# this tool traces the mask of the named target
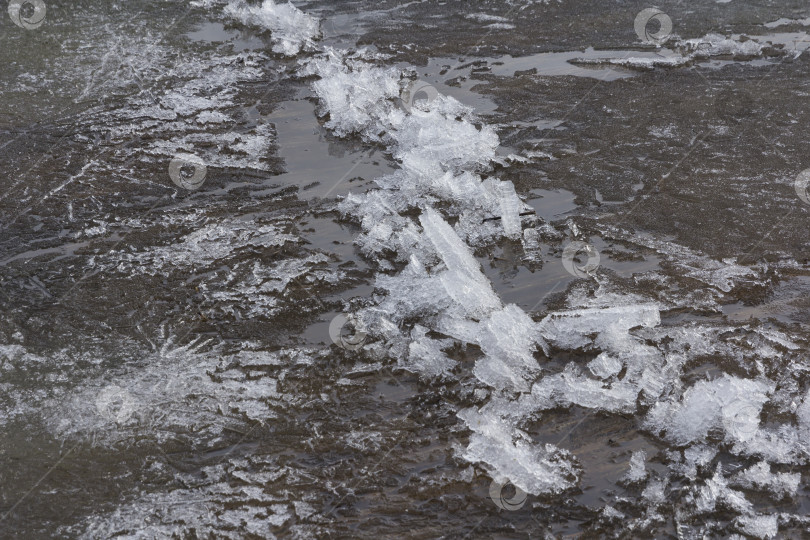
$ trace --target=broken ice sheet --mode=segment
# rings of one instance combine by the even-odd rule
[[[409,362],[407,366],[427,378],[433,380],[443,376],[448,376],[457,363],[449,358],[442,350],[453,345],[453,340],[437,340],[426,336],[427,329],[417,324],[411,332],[411,341],[409,347]]]
[[[520,210],[521,202],[516,193],[512,182],[501,182],[499,185],[500,193],[501,221],[505,232],[505,236],[513,240],[520,238],[522,231],[520,219]]]
[[[400,89],[398,72],[391,68],[379,68],[359,62],[345,62],[342,52],[327,48],[323,56],[312,60],[302,68],[303,74],[314,74],[320,76],[319,80],[313,83],[313,89],[320,99],[323,110],[329,113],[329,119],[325,125],[339,136],[359,134],[377,142],[381,141],[380,134],[389,131],[388,116],[394,112],[393,100],[399,96]]]
[[[297,54],[305,45],[310,44],[320,35],[320,24],[317,19],[303,12],[290,3],[277,4],[272,0],[264,0],[261,5],[252,5],[242,0],[230,0],[223,10],[224,14],[247,25],[256,26],[270,31],[273,43],[273,51],[289,56]]]
[[[569,453],[550,444],[542,445],[534,443],[522,432],[510,426],[497,416],[490,413],[482,414],[472,409],[464,409],[457,414],[464,420],[473,432],[468,446],[463,452],[463,457],[472,462],[479,462],[490,471],[494,479],[499,480],[507,479],[527,493],[558,493],[575,486],[579,479],[579,470]]]
[[[751,505],[729,485],[721,472],[707,483],[698,480],[719,451],[708,443],[709,434],[721,430],[735,453],[754,454],[776,439],[782,458],[800,431],[765,431],[758,418],[774,387],[765,377],[750,380],[725,375],[695,383],[684,392],[683,367],[688,361],[713,355],[748,362],[728,339],[719,338],[728,328],[695,324],[661,327],[661,311],[678,301],[688,307],[695,296],[657,302],[640,292],[571,289],[566,310],[549,314],[538,324],[516,306],[503,306],[469,249],[508,238],[522,239],[529,250],[536,250],[537,237],[523,232],[518,215],[522,207],[512,185],[479,176],[487,173],[498,140],[488,126],[476,127],[467,112],[449,115],[454,100],[438,97],[425,109],[406,114],[395,105],[399,73],[329,50],[303,70],[321,77],[313,86],[328,117],[327,126],[339,135],[358,134],[367,140],[382,143],[401,164],[400,170],[378,180],[379,190],[345,198],[340,210],[362,223],[358,243],[365,254],[377,260],[390,257],[408,264],[400,273],[393,273],[394,264],[383,265],[375,283],[382,294],[363,313],[386,345],[374,344],[376,353],[386,352],[425,376],[445,376],[457,365],[442,352],[453,340],[479,346],[483,354],[472,369],[479,385],[486,387],[489,401],[479,409],[465,409],[458,413],[473,433],[461,456],[484,467],[496,479],[507,479],[528,493],[558,493],[576,485],[579,474],[571,456],[552,446],[537,444],[521,429],[541,410],[577,405],[594,410],[640,414],[650,406],[645,426],[672,446],[687,446],[686,450],[675,450],[671,471],[696,483],[697,501],[705,508],[720,506],[747,514]],[[700,302],[715,306],[714,297],[762,274],[733,260],[717,261],[664,241],[642,237],[639,242],[660,252],[686,276],[717,289]],[[632,456],[631,478],[649,479],[638,502],[649,508],[638,523],[641,528],[665,521],[663,506],[681,492],[670,488],[670,477],[648,477],[642,454]],[[534,357],[538,351],[574,353],[575,358],[557,372],[545,375]],[[708,418],[694,419],[707,406]],[[727,44],[715,43],[718,54]],[[408,216],[421,213],[418,223]],[[780,477],[783,484],[794,479]]]
[[[707,437],[709,430],[714,428],[723,429],[728,441],[745,441],[753,437],[759,428],[760,422],[759,416],[763,405],[769,400],[769,394],[775,389],[771,382],[743,379],[726,374],[712,381],[700,381],[684,392],[681,402],[663,401],[655,404],[648,414],[645,423],[653,432],[664,431],[666,439],[682,445],[702,441]]]
[[[629,468],[625,475],[622,478],[623,481],[630,483],[639,482],[647,478],[648,474],[646,470],[646,452],[642,450],[633,452],[629,463]]]
[[[469,249],[452,229],[435,210],[428,207],[420,219],[425,234],[441,257],[448,271],[440,273],[440,279],[447,293],[464,312],[465,317],[482,318],[501,307],[501,303],[488,280],[481,271],[480,263],[473,257]]]
[[[767,491],[771,493],[778,499],[795,496],[802,477],[800,473],[772,473],[770,464],[766,461],[761,461],[748,468],[733,475],[730,482],[731,485],[747,489],[755,489]]]

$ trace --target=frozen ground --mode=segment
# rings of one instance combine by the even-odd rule
[[[2,72],[0,235],[0,531],[3,536],[85,538],[564,537],[775,538],[809,535],[810,383],[807,372],[810,205],[806,131],[809,8],[792,2],[666,2],[650,13],[639,1],[612,6],[585,0],[442,2],[250,2],[242,0],[12,3],[0,32]]]

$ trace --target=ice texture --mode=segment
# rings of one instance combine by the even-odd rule
[[[502,223],[504,228],[505,236],[511,239],[520,239],[522,232],[521,223],[519,213],[520,213],[519,200],[516,194],[514,186],[511,182],[503,182],[499,183],[500,193],[499,201],[501,208]]]
[[[606,224],[603,233],[614,238],[632,238],[633,243],[656,250],[662,256],[675,265],[688,276],[713,287],[723,292],[730,292],[740,283],[754,280],[761,277],[762,270],[754,266],[744,266],[732,259],[726,259],[719,261],[680,245],[654,237],[646,233],[640,232],[629,232]]]
[[[278,224],[264,224],[250,221],[225,220],[209,225],[204,225],[182,237],[173,245],[150,247],[142,252],[131,253],[123,250],[115,250],[96,263],[101,266],[107,266],[109,261],[115,261],[117,270],[131,274],[143,273],[152,275],[180,268],[203,267],[214,262],[229,258],[238,250],[251,247],[259,248],[280,246],[297,238],[282,232]]]
[[[345,61],[340,51],[327,48],[322,58],[317,58],[305,65],[303,69],[303,74],[316,74],[321,78],[312,85],[320,100],[323,113],[328,111],[329,119],[325,125],[339,135],[360,134],[372,140],[381,140],[380,133],[385,131],[386,127],[384,123],[388,116],[395,113],[395,108],[391,100],[399,96],[400,89],[398,72],[391,68],[383,68],[367,65],[360,61]]]
[[[641,450],[633,452],[629,464],[629,468],[627,472],[623,477],[624,481],[631,483],[639,482],[647,478],[648,474],[646,470],[646,452]]]
[[[678,444],[686,444],[702,440],[706,437],[710,429],[716,428],[724,431],[727,439],[731,441],[745,441],[753,437],[759,429],[760,421],[759,417],[762,407],[769,399],[769,394],[774,388],[771,383],[724,375],[712,381],[700,381],[686,391],[679,403],[670,401],[656,403],[647,417],[647,422],[651,428],[666,431],[666,438]]]
[[[370,141],[385,144],[401,166],[395,173],[378,179],[379,190],[347,197],[338,207],[346,215],[360,221],[362,232],[356,241],[365,255],[407,261],[405,268],[396,275],[378,274],[375,286],[386,294],[361,313],[365,325],[384,342],[369,346],[369,350],[395,356],[405,366],[426,376],[443,377],[454,364],[442,351],[453,341],[429,337],[428,330],[480,348],[484,355],[476,361],[473,372],[480,383],[496,390],[528,392],[541,371],[534,353],[547,348],[535,322],[518,306],[502,304],[469,247],[502,238],[520,240],[523,236],[520,214],[526,208],[511,183],[480,177],[494,158],[499,139],[491,126],[474,124],[470,110],[451,98],[440,96],[423,106],[406,112],[395,104],[402,87],[398,71],[369,65],[360,59],[327,49],[322,56],[304,65],[302,72],[320,76],[312,87],[320,99],[323,112],[330,114],[326,125],[339,135],[357,134]],[[563,472],[573,470],[569,457],[551,445],[536,446],[523,439],[519,444],[511,439],[514,427],[503,432],[488,430],[477,435],[464,454],[472,461],[484,461],[496,477],[508,479],[532,493],[559,491],[570,485]],[[493,429],[510,413],[503,408],[492,408],[483,416]],[[417,318],[422,324],[405,333],[399,328]],[[514,457],[525,456],[523,465],[502,459],[510,454]],[[418,212],[418,223],[405,213],[413,209]],[[455,228],[448,223],[448,216],[458,219]],[[485,414],[469,410],[466,417]],[[530,471],[532,481],[526,481],[524,470]]]
[[[774,515],[760,515],[758,516],[748,515],[737,518],[736,524],[742,532],[750,536],[761,539],[768,539],[776,537],[778,533],[778,516]]]
[[[271,31],[274,52],[290,56],[297,54],[304,46],[313,42],[320,35],[319,21],[295,7],[292,3],[278,4],[272,0],[264,0],[261,5],[252,5],[242,0],[233,0],[223,8],[226,15],[247,25],[256,26]]]
[[[60,532],[69,537],[94,538],[120,538],[133,539],[187,537],[199,536],[235,539],[246,537],[276,538],[273,531],[293,520],[295,515],[304,518],[308,508],[297,501],[291,503],[266,491],[266,484],[290,474],[287,467],[267,459],[253,458],[248,460],[231,457],[224,462],[201,468],[199,474],[183,473],[177,475],[171,486],[162,491],[143,490],[111,511],[89,517],[79,526],[62,528]],[[234,486],[233,479],[238,479],[239,483]]]
[[[739,472],[732,477],[731,484],[737,486],[748,489],[757,489],[771,492],[778,498],[791,497],[796,494],[801,478],[801,473],[772,473],[770,464],[765,461],[761,461],[756,464],[743,471]]]
[[[773,45],[742,36],[726,37],[718,34],[710,33],[700,38],[675,41],[671,46],[673,50],[665,49],[654,56],[633,56],[618,58],[586,58],[574,60],[578,64],[616,65],[645,70],[661,67],[672,68],[690,65],[696,61],[718,57],[730,57],[736,60],[747,60],[763,56],[766,50]]]
[[[239,352],[224,357],[217,347],[208,347],[208,342],[197,340],[187,343],[176,343],[173,335],[168,335],[156,352],[143,358],[140,363],[145,368],[116,374],[85,383],[77,390],[41,404],[46,425],[58,436],[67,438],[93,433],[97,440],[112,444],[130,440],[142,434],[149,434],[159,441],[168,440],[176,433],[192,429],[197,440],[214,445],[225,427],[242,425],[245,421],[262,422],[278,417],[275,409],[281,405],[281,396],[277,389],[277,379],[255,370],[257,366],[280,365],[302,361],[297,351],[266,352],[249,343],[243,344]]]
[[[491,285],[480,269],[480,265],[470,252],[468,248],[448,224],[432,208],[427,208],[420,219],[425,237],[429,240],[444,263],[447,272],[441,272],[440,279],[446,292],[467,317],[477,319],[484,318],[494,310],[501,307],[501,302],[492,289]]]
[[[473,434],[460,456],[486,469],[495,480],[509,481],[530,494],[560,493],[577,485],[580,473],[574,457],[553,445],[536,443],[524,429],[545,410],[575,407],[636,418],[650,436],[666,446],[668,471],[647,470],[645,452],[634,451],[624,480],[640,489],[641,517],[631,519],[627,530],[642,530],[664,520],[663,505],[678,497],[678,519],[701,519],[719,510],[734,512],[739,531],[764,538],[777,533],[778,522],[773,515],[757,515],[744,490],[759,490],[780,498],[796,493],[800,480],[794,473],[772,472],[772,465],[806,461],[810,431],[810,402],[797,382],[781,390],[762,364],[802,350],[796,340],[773,330],[692,322],[662,325],[661,312],[670,308],[719,310],[716,299],[745,283],[760,279],[765,270],[730,260],[718,261],[662,239],[605,225],[602,233],[653,249],[693,286],[677,298],[653,299],[654,295],[612,287],[610,277],[599,278],[596,291],[572,285],[562,309],[547,314],[538,322],[516,305],[503,305],[473,255],[475,248],[519,239],[529,261],[540,253],[540,230],[552,237],[557,233],[536,224],[526,229],[520,215],[527,209],[511,184],[489,175],[499,141],[493,128],[477,120],[472,110],[443,95],[406,111],[398,96],[412,81],[411,74],[370,61],[362,54],[326,49],[310,61],[302,62],[301,73],[318,77],[313,86],[327,127],[339,136],[356,136],[385,148],[399,165],[397,171],[377,179],[377,189],[349,195],[337,206],[342,214],[360,224],[357,246],[377,268],[374,300],[359,313],[374,339],[364,348],[376,363],[391,358],[427,379],[442,379],[465,367],[445,353],[456,344],[476,346],[480,353],[473,366],[475,406],[457,412]],[[766,54],[762,43],[711,35],[678,44],[682,53],[642,63],[678,65],[713,56],[751,57]],[[708,377],[684,374],[684,366],[704,363],[715,358],[720,371]],[[791,419],[778,425],[763,422],[768,402]],[[722,461],[729,456],[751,460],[746,467],[726,474]],[[614,519],[623,514],[605,509],[603,519]],[[708,523],[700,531],[716,530]]]
[[[411,333],[411,341],[409,345],[408,356],[410,361],[407,365],[411,370],[433,380],[450,375],[451,370],[458,364],[442,352],[442,348],[452,346],[452,340],[437,340],[427,337],[428,328],[416,325]]]
[[[704,58],[716,56],[751,57],[755,57],[761,55],[765,45],[753,39],[737,39],[729,38],[716,34],[710,33],[701,38],[680,41],[679,46],[684,47],[693,57],[700,58]]]
[[[549,444],[545,445],[534,444],[524,433],[512,428],[497,416],[468,409],[459,412],[459,417],[466,421],[473,433],[469,445],[462,455],[471,462],[482,462],[492,473],[495,480],[502,481],[506,478],[527,493],[557,493],[574,486],[579,476],[579,470],[572,463],[568,453]]]

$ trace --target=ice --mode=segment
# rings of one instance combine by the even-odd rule
[[[216,261],[220,261],[229,257],[239,250],[250,247],[275,247],[291,241],[296,241],[296,237],[281,232],[281,225],[256,223],[252,221],[225,220],[207,225],[204,225],[184,236],[173,245],[150,247],[142,252],[131,253],[123,250],[113,250],[104,259],[96,261],[98,265],[107,266],[114,263],[116,270],[133,274],[145,274],[154,275],[172,269],[192,267],[203,267]]]
[[[747,489],[757,489],[770,491],[775,497],[779,499],[790,496],[791,497],[796,495],[801,478],[801,473],[772,473],[770,464],[765,461],[761,461],[756,464],[743,471],[741,471],[734,475],[730,481],[731,485],[738,486]]]
[[[501,303],[488,280],[483,274],[479,263],[472,255],[469,249],[452,229],[434,209],[427,208],[420,219],[425,235],[442,259],[448,270],[440,275],[440,279],[447,293],[464,312],[466,316],[477,319],[483,318],[501,307]]]
[[[500,192],[500,196],[499,200],[501,209],[501,220],[505,233],[506,237],[514,240],[521,238],[522,230],[520,219],[520,210],[521,202],[515,191],[514,185],[510,182],[502,182],[499,184]]]
[[[30,88],[25,94],[54,87],[76,89],[75,101],[92,104],[77,120],[80,134],[94,133],[117,146],[102,160],[89,159],[82,171],[62,186],[99,177],[107,178],[118,189],[133,182],[164,184],[160,175],[134,174],[133,164],[143,161],[155,161],[163,171],[173,156],[181,151],[198,155],[209,167],[214,166],[267,170],[274,133],[266,125],[246,126],[237,122],[235,110],[245,86],[268,78],[268,57],[260,51],[248,51],[232,54],[186,46],[180,62],[176,46],[152,32],[140,19],[113,32],[107,24],[89,25],[85,32],[74,34],[63,43],[62,52],[68,55],[55,72],[57,79],[37,81],[38,88]],[[240,141],[226,135],[236,126],[240,137],[253,140],[251,155],[235,148]],[[114,107],[96,107],[107,100],[115,101]],[[122,143],[140,139],[143,143],[133,146]],[[76,134],[76,141],[87,140],[86,135]],[[144,89],[145,81],[153,82]]]
[[[685,48],[693,57],[700,58],[706,58],[715,56],[754,57],[761,55],[765,46],[755,40],[730,39],[720,35],[710,33],[701,38],[681,41],[677,44]]]
[[[361,315],[369,327],[385,338],[389,352],[402,356],[404,335],[390,324],[400,325],[416,317],[425,325],[413,327],[407,348],[407,366],[429,377],[445,376],[454,363],[441,351],[452,342],[428,337],[428,330],[437,331],[460,341],[479,345],[485,355],[475,363],[474,373],[481,382],[492,387],[527,391],[540,370],[532,353],[543,344],[534,322],[517,306],[503,306],[464,240],[485,241],[495,237],[497,228],[518,239],[522,234],[519,214],[522,204],[511,185],[504,187],[494,179],[483,180],[475,173],[488,165],[499,142],[492,127],[476,127],[465,118],[469,112],[454,100],[438,97],[426,110],[414,109],[407,115],[391,104],[400,89],[396,72],[341,58],[332,50],[303,69],[322,77],[313,86],[330,118],[326,125],[340,135],[358,133],[369,140],[387,143],[402,169],[378,181],[381,190],[348,197],[338,206],[342,213],[359,216],[363,232],[357,240],[364,253],[380,255],[393,252],[396,259],[409,261],[403,272],[393,276],[377,275],[376,286],[387,293],[376,306],[368,307]],[[538,459],[532,469],[535,479],[527,483],[518,472],[496,462],[489,465],[502,476],[510,478],[534,493],[561,490],[554,474],[560,474],[556,462],[546,460],[548,449],[534,448],[525,440],[516,446],[504,438],[479,436],[465,452],[473,462],[509,452]],[[452,203],[449,212],[459,216],[459,234],[432,205],[445,201]],[[421,230],[401,213],[411,208],[419,209]],[[497,226],[483,219],[499,216],[504,223]]]
[[[338,51],[327,49],[324,57],[315,59],[303,68],[303,73],[319,75],[320,79],[313,83],[313,88],[320,100],[323,111],[329,113],[329,119],[325,125],[339,136],[359,134],[375,141],[383,141],[380,134],[390,129],[388,118],[394,111],[393,99],[398,98],[400,92],[399,75],[394,69],[374,67],[360,62],[346,62]]]
[[[592,374],[597,377],[604,380],[616,375],[621,371],[623,364],[620,360],[605,353],[601,353],[595,359],[588,363],[588,367]]]
[[[79,525],[61,528],[60,533],[67,537],[140,539],[157,538],[181,538],[197,536],[236,539],[246,537],[276,538],[272,532],[293,519],[293,509],[288,502],[267,492],[264,485],[287,473],[287,468],[280,464],[255,458],[249,461],[232,457],[223,463],[204,467],[196,474],[179,473],[163,491],[144,490],[129,497],[111,511],[88,517]],[[255,470],[279,470],[278,474],[269,477]],[[232,478],[238,478],[240,482],[234,485]]]
[[[485,125],[480,128],[465,120],[460,121],[455,118],[446,116],[436,109],[426,112],[416,111],[396,127],[397,149],[394,156],[400,160],[432,160],[446,169],[468,169],[487,165],[495,156],[495,151],[499,143],[498,136],[492,127]]]
[[[481,381],[495,388],[508,387],[526,391],[539,369],[533,354],[538,345],[544,346],[534,322],[515,305],[503,306],[468,248],[435,210],[426,208],[420,219],[424,235],[441,263],[430,273],[417,255],[412,255],[408,265],[399,276],[378,276],[377,287],[388,291],[387,297],[376,307],[366,311],[372,326],[382,313],[396,321],[403,321],[414,316],[419,316],[428,321],[433,320],[434,329],[463,342],[478,344],[486,356],[476,362],[474,372]],[[425,341],[424,334],[419,332],[417,349],[430,358],[433,365],[448,364],[435,345]]]
[[[283,306],[279,299],[284,295],[290,283],[299,278],[305,277],[308,283],[318,283],[324,285],[337,283],[345,277],[344,272],[326,267],[330,259],[322,254],[315,254],[306,257],[285,259],[264,264],[255,261],[236,264],[223,281],[201,282],[199,288],[212,303],[216,311],[252,318],[274,316]]]
[[[579,472],[569,453],[550,444],[542,445],[535,444],[523,433],[507,425],[497,416],[490,414],[483,414],[471,409],[466,409],[459,412],[459,417],[464,420],[473,432],[469,445],[463,452],[463,457],[472,462],[480,462],[491,471],[494,480],[508,479],[516,486],[528,493],[558,493],[574,486],[578,480]]]
[[[541,323],[541,332],[550,343],[562,349],[571,350],[588,348],[591,344],[617,352],[632,352],[636,347],[633,339],[628,336],[628,330],[639,326],[651,327],[660,325],[660,316],[658,308],[654,303],[607,308],[595,308],[558,312],[548,315]],[[598,334],[597,340],[591,340],[588,336],[592,334]]]
[[[243,0],[232,0],[224,9],[224,14],[247,25],[257,26],[268,30],[272,33],[273,51],[289,56],[297,54],[304,46],[313,42],[320,35],[319,21],[315,18],[302,12],[291,3],[283,4],[277,4],[272,0],[264,0],[260,6],[249,4]]]
[[[375,340],[366,347],[376,363],[392,358],[427,379],[446,379],[465,367],[444,353],[458,343],[480,348],[468,390],[482,406],[457,412],[472,432],[468,446],[459,450],[464,459],[481,465],[496,480],[508,480],[528,493],[559,493],[577,485],[579,472],[572,457],[554,446],[539,444],[523,430],[544,411],[575,406],[638,418],[657,444],[668,445],[669,475],[647,469],[644,451],[633,452],[625,481],[646,484],[638,501],[648,509],[634,525],[641,529],[665,519],[658,507],[673,500],[692,503],[677,511],[682,518],[725,509],[751,518],[753,506],[737,488],[766,490],[779,496],[795,492],[793,473],[771,473],[770,464],[796,462],[808,449],[800,440],[810,434],[810,399],[796,406],[797,425],[764,426],[761,417],[764,405],[772,399],[777,385],[766,375],[766,360],[775,362],[783,351],[798,351],[796,340],[787,336],[758,334],[754,329],[697,322],[661,324],[661,312],[674,307],[720,311],[717,300],[744,283],[759,279],[765,271],[730,260],[717,261],[672,242],[602,224],[602,237],[617,237],[657,251],[686,281],[707,287],[671,297],[610,286],[619,281],[606,274],[596,285],[570,287],[563,310],[550,312],[538,323],[520,307],[502,303],[473,254],[473,248],[509,240],[521,240],[528,259],[541,253],[539,224],[524,230],[519,216],[526,208],[512,184],[489,176],[499,142],[494,128],[478,121],[470,110],[445,95],[406,111],[399,103],[400,92],[413,82],[412,74],[385,67],[360,55],[327,49],[302,66],[302,74],[319,76],[313,85],[326,126],[339,136],[357,136],[384,147],[398,163],[398,170],[377,180],[378,189],[346,197],[339,205],[340,212],[361,224],[357,245],[379,271],[375,280],[375,298],[360,314]],[[679,46],[684,52],[658,61],[680,66],[708,56],[761,56],[765,45],[711,35]],[[719,465],[710,479],[704,475],[724,451],[736,456],[757,456],[761,463],[727,479]],[[683,374],[685,365],[699,366],[716,359],[718,372]],[[648,278],[659,288],[686,288],[659,273]],[[546,226],[542,236],[554,238],[557,232]],[[726,365],[735,365],[735,376],[724,372]]]
[[[465,15],[465,19],[466,18],[474,20],[481,22],[509,22],[509,19],[504,17],[485,13],[472,13]]]
[[[742,516],[736,519],[735,523],[744,534],[760,539],[767,539],[776,537],[778,533],[778,515],[762,515],[752,516]]]
[[[633,335],[630,330],[641,328],[652,328],[660,324],[660,315],[656,304],[633,304],[608,308],[598,307],[551,313],[539,325],[541,334],[553,348],[571,351],[601,351],[589,365],[589,370],[596,379],[586,376],[579,367],[572,363],[567,365],[561,373],[545,377],[534,385],[532,392],[539,408],[567,407],[573,404],[589,408],[600,408],[605,410],[631,412],[640,393],[644,393],[647,399],[654,399],[663,392],[666,382],[678,373],[679,360],[676,356],[664,359],[657,349],[645,344],[642,339]],[[621,380],[611,380],[623,369],[627,372]]]
[[[666,439],[683,445],[704,440],[712,428],[723,429],[729,442],[748,440],[754,436],[759,428],[760,421],[759,417],[762,407],[769,399],[768,395],[774,388],[772,383],[739,378],[728,375],[724,375],[712,381],[699,381],[685,392],[680,403],[672,402],[659,402],[650,410],[646,422],[652,430],[664,430]]]
[[[684,468],[680,471],[688,478],[694,481],[697,477],[699,467],[703,468],[709,465],[718,453],[718,449],[702,444],[698,444],[688,448],[683,451],[685,464]]]
[[[586,65],[612,65],[623,66],[640,70],[651,70],[657,67],[666,67],[670,68],[684,66],[690,64],[693,59],[689,56],[683,56],[674,52],[671,56],[639,57],[634,56],[618,58],[579,58],[575,60],[575,64]]]
[[[665,478],[654,478],[649,481],[646,486],[641,495],[643,499],[645,499],[648,504],[655,505],[659,505],[665,503],[667,498],[667,491],[668,483]]]
[[[739,264],[733,259],[726,259],[722,261],[715,260],[681,245],[655,238],[648,234],[635,231],[631,233],[608,225],[602,233],[618,239],[627,239],[636,244],[656,250],[663,257],[674,264],[688,276],[718,289],[723,292],[731,292],[740,282],[752,281],[762,276],[763,270],[755,266],[744,266]]]
[[[624,482],[635,483],[646,479],[648,475],[646,468],[646,451],[641,450],[633,452],[629,464],[629,468],[627,472],[623,477]]]
[[[739,60],[746,60],[762,56],[766,48],[772,46],[744,36],[733,36],[729,38],[716,34],[710,33],[701,38],[677,41],[671,46],[673,50],[665,49],[654,56],[633,56],[618,58],[584,58],[575,60],[576,64],[619,65],[644,70],[659,67],[666,67],[671,68],[691,65],[695,61],[721,56],[727,56]]]
[[[542,249],[539,231],[534,227],[530,227],[523,230],[522,245],[524,252],[524,260],[536,263],[542,262]]]
[[[434,380],[440,377],[448,376],[457,363],[449,358],[442,352],[442,348],[449,347],[453,344],[452,340],[436,340],[426,336],[428,329],[418,325],[411,331],[411,341],[409,347],[409,362],[408,367],[429,379]]]
[[[627,517],[623,513],[617,510],[613,507],[609,505],[605,505],[601,511],[601,518],[609,521],[625,519]]]
[[[532,353],[539,344],[542,348],[545,344],[537,331],[536,324],[516,305],[511,304],[492,313],[489,319],[477,326],[475,341],[486,356],[476,361],[474,373],[479,380],[494,388],[509,389],[516,391],[529,391],[530,383],[538,376],[540,368]]]
[[[242,343],[240,351],[226,355],[219,349],[199,340],[184,344],[176,343],[170,334],[155,353],[143,356],[130,372],[113,374],[84,382],[77,390],[41,404],[45,423],[54,434],[60,437],[92,436],[108,445],[128,442],[140,436],[150,436],[162,442],[191,428],[199,444],[214,444],[227,425],[240,426],[246,421],[263,422],[277,417],[276,409],[283,406],[277,387],[277,379],[263,372],[248,367],[291,364],[300,361],[300,351],[264,352],[254,344]]]
[[[743,493],[729,488],[727,482],[722,473],[722,469],[719,464],[712,478],[706,480],[703,485],[696,488],[694,495],[694,504],[698,513],[710,513],[718,509],[718,506],[732,510],[739,513],[750,513],[753,509],[752,505],[745,497]]]
[[[793,19],[781,18],[775,21],[769,22],[764,24],[765,27],[770,28],[776,28],[780,26],[795,25],[810,26],[810,17],[803,19]]]
[[[617,381],[611,385],[589,378],[582,373],[579,367],[572,363],[567,365],[561,373],[547,376],[532,386],[532,395],[536,401],[536,405],[540,410],[575,405],[592,409],[601,409],[609,411],[630,413],[635,410],[636,401],[640,390],[639,386],[630,381]]]

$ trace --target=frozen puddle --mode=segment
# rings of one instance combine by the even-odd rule
[[[728,37],[716,34],[708,34],[699,39],[677,40],[672,39],[666,43],[670,48],[663,47],[655,52],[641,53],[627,52],[621,56],[614,54],[599,56],[592,54],[569,60],[576,65],[612,65],[644,70],[659,67],[677,68],[696,64],[717,69],[738,61],[757,67],[767,66],[770,59],[776,59],[786,56],[796,58],[810,46],[810,37],[805,33],[775,33],[763,36],[744,36],[739,34]]]
[[[88,270],[149,288],[141,303],[158,311],[183,293],[184,326],[132,324],[144,340],[78,353],[69,347],[47,358],[12,340],[2,348],[3,429],[13,430],[28,417],[48,436],[48,450],[59,455],[147,447],[137,478],[120,463],[109,474],[117,495],[87,519],[58,528],[64,537],[323,537],[358,530],[357,519],[378,499],[432,513],[437,499],[467,516],[468,509],[451,496],[489,486],[474,511],[509,521],[558,511],[574,500],[587,506],[589,527],[623,536],[703,536],[735,534],[765,539],[806,528],[803,470],[810,458],[810,387],[804,373],[806,338],[794,327],[763,324],[735,303],[737,293],[792,265],[719,261],[643,232],[605,226],[597,231],[579,230],[571,192],[538,190],[523,194],[495,173],[505,162],[498,132],[479,115],[495,113],[494,103],[474,93],[475,73],[588,76],[611,81],[635,75],[611,66],[618,52],[592,50],[473,62],[459,66],[434,58],[427,67],[393,66],[372,50],[336,49],[318,40],[346,35],[344,19],[325,34],[318,20],[288,3],[195,1],[223,20],[188,34],[192,40],[242,51],[219,51],[212,67],[199,60],[179,69],[156,100],[140,95],[98,121],[113,124],[112,137],[155,132],[164,136],[147,143],[145,155],[158,161],[181,151],[197,151],[213,168],[254,172],[259,179],[209,187],[166,211],[135,218],[102,220],[74,238],[77,252],[96,239],[116,240],[126,234],[152,240],[88,255]],[[287,76],[309,83],[315,100],[283,100],[267,115],[237,106],[240,87]],[[766,56],[761,45],[717,38],[687,59]],[[241,24],[269,35],[274,61],[228,27]],[[356,324],[355,340],[322,347],[340,316]],[[807,288],[806,278],[781,288],[776,298],[791,303]],[[248,185],[256,188],[237,216],[227,197]],[[287,172],[271,176],[270,145],[276,145]],[[655,53],[634,54],[642,60],[621,65],[662,65]],[[35,392],[21,384],[34,379],[49,383]],[[360,485],[365,478],[385,479],[378,489]],[[209,324],[206,337],[192,332],[196,324]],[[601,64],[594,68],[574,65],[577,58]],[[60,252],[26,252],[21,260]]]
[[[316,120],[315,105],[304,99],[279,103],[276,109],[264,119],[275,124],[279,145],[279,156],[284,159],[286,172],[273,180],[279,184],[297,186],[300,190],[299,199],[325,199],[343,197],[351,191],[367,189],[373,179],[392,171],[384,155],[373,150],[366,151],[358,145],[354,147],[340,140],[335,140]]]

